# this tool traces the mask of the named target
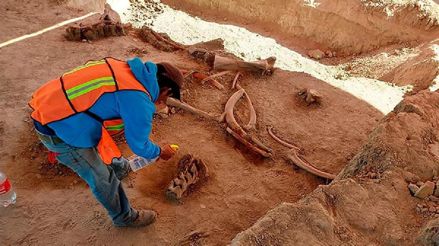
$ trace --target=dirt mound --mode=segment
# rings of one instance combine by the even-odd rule
[[[372,243],[374,245],[416,245],[419,230],[431,217],[416,212],[416,205],[420,200],[411,196],[407,188],[406,178],[414,176],[422,180],[430,180],[439,173],[439,154],[435,151],[438,145],[439,93],[424,92],[408,97],[396,107],[394,111],[384,118],[369,136],[369,140],[355,157],[330,185],[320,186],[305,198],[294,204],[285,203],[270,211],[253,226],[236,236],[231,245],[338,245],[343,244],[364,245]],[[424,230],[419,238],[426,245],[432,244],[432,240],[436,240],[437,222],[431,222]],[[375,175],[364,175],[371,172]]]
[[[410,84],[415,86],[413,92],[415,92],[429,88],[433,84],[435,79],[439,74],[439,52],[437,55],[436,53],[439,48],[439,40],[435,40],[420,47],[420,53],[416,56],[406,61],[387,74],[383,75],[380,80],[388,81],[394,83],[398,85],[405,85]]]
[[[439,35],[439,30],[437,4],[430,0],[416,1],[409,0],[403,1],[378,1],[342,0],[310,1],[296,0],[287,2],[279,0],[269,2],[260,0],[254,1],[237,1],[197,0],[183,1],[167,0],[163,2],[180,9],[184,9],[196,15],[203,16],[207,18],[247,25],[252,29],[262,30],[272,35],[279,36],[287,43],[291,42],[291,35],[296,39],[306,39],[316,43],[319,48],[336,50],[340,55],[356,54],[376,49],[380,47],[392,44],[412,44],[432,39]]]

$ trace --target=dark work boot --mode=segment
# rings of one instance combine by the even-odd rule
[[[130,223],[125,226],[130,227],[142,227],[147,226],[155,222],[155,221],[157,217],[157,213],[155,211],[151,210],[138,210],[137,214],[138,212],[137,218],[136,218]]]

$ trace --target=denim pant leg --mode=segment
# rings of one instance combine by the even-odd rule
[[[75,171],[89,186],[97,200],[105,207],[114,224],[118,226],[123,226],[128,224],[133,221],[133,219],[137,217],[137,211],[131,208],[120,181],[116,176],[112,167],[105,165],[102,161],[95,148],[77,148],[69,145],[63,142],[58,138],[45,135],[38,133],[43,144],[50,150],[59,154],[57,158],[60,162]]]

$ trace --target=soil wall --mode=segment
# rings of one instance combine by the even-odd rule
[[[69,8],[70,7],[86,11],[90,11],[101,12],[104,10],[104,5],[105,7],[106,0],[91,0],[93,1],[85,0],[68,0],[66,4]]]
[[[323,48],[330,48],[337,51],[341,54],[354,54],[372,50],[386,45],[403,43],[412,45],[426,40],[430,40],[439,35],[439,30],[437,18],[437,13],[426,10],[415,4],[407,4],[395,6],[367,6],[362,0],[322,0],[314,7],[305,3],[310,1],[294,0],[290,1],[282,0],[265,1],[261,0],[248,1],[242,0],[189,0],[185,1],[169,0],[162,1],[176,8],[204,18],[247,25],[251,28],[262,29],[275,36],[281,35],[287,39],[305,38],[318,43]],[[433,1],[423,1],[433,6],[438,6]]]

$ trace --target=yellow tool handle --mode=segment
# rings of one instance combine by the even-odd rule
[[[174,151],[178,151],[179,149],[179,145],[175,144],[170,144],[170,146]]]

